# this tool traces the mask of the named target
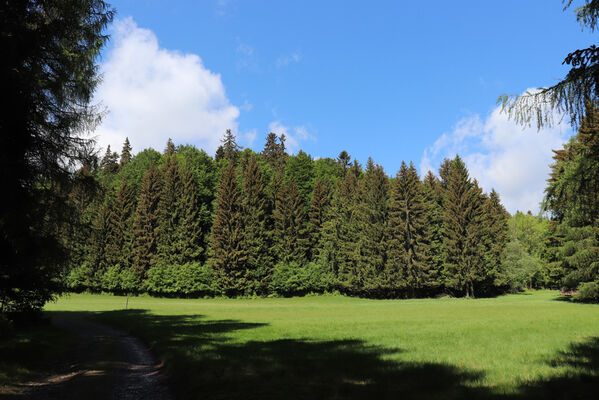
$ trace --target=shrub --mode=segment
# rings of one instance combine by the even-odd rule
[[[151,295],[173,297],[173,296],[198,297],[209,295],[213,295],[219,292],[212,267],[208,265],[202,265],[198,263],[188,263],[181,265],[159,265],[151,267],[148,273],[148,278],[145,284],[147,290]]]
[[[578,289],[579,293],[575,297],[576,300],[586,302],[599,302],[599,282],[584,282],[579,285]]]
[[[326,267],[316,263],[309,263],[304,266],[300,266],[295,263],[286,264],[280,263],[275,267],[270,285],[270,290],[274,293],[283,296],[304,295],[308,293],[321,293],[331,290],[335,283],[333,274],[329,272]]]

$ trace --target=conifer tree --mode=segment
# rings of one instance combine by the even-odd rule
[[[117,172],[119,164],[118,163],[118,155],[116,152],[112,152],[110,145],[108,145],[104,156],[101,162],[101,167],[104,172],[109,174],[113,174]]]
[[[389,182],[387,176],[380,165],[376,164],[369,158],[364,176],[360,181],[359,192],[359,203],[357,208],[356,225],[358,236],[356,247],[357,262],[353,271],[350,272],[350,285],[353,291],[377,294],[384,277],[386,260],[385,241],[386,224],[388,213],[387,207]]]
[[[425,202],[420,181],[416,169],[411,162],[409,166],[402,162],[401,167],[394,182],[389,209],[388,232],[388,244],[387,265],[388,277],[392,278],[391,283],[398,282],[408,288],[412,297],[419,291],[431,284],[431,265],[428,257],[429,235],[425,220],[426,216]],[[393,278],[398,280],[393,282]]]
[[[344,151],[341,151],[337,159],[338,164],[339,164],[344,172],[345,174],[345,172],[350,165],[351,158],[347,151],[343,150]]]
[[[108,244],[106,252],[106,258],[109,266],[114,266],[119,265],[123,268],[130,268],[132,261],[131,257],[132,251],[132,220],[135,208],[135,196],[132,190],[125,180],[122,181],[116,193],[114,204],[110,213],[108,239]]]
[[[328,266],[345,288],[349,288],[351,277],[357,260],[356,245],[358,234],[356,224],[357,208],[359,203],[358,198],[358,179],[355,173],[347,173],[342,180],[337,181],[327,213],[327,217],[322,230],[322,237],[318,249],[320,263]]]
[[[131,150],[132,150],[128,137],[126,137],[121,153],[120,160],[120,168],[122,169],[132,158]]]
[[[484,232],[488,235],[486,239],[485,264],[487,271],[485,274],[489,285],[493,285],[493,279],[501,275],[502,255],[508,240],[508,223],[509,215],[500,201],[499,195],[493,188],[487,198],[486,196],[483,206],[483,216]]]
[[[165,265],[180,264],[181,260],[181,244],[178,235],[182,209],[178,206],[181,195],[181,181],[179,164],[174,149],[174,143],[169,139],[165,152],[166,154],[166,162],[164,167],[158,211],[159,221],[159,237],[157,246],[160,262]]]
[[[235,136],[230,129],[227,129],[225,135],[221,141],[223,150],[223,154],[224,158],[230,161],[236,162],[239,152],[243,148],[237,144]]]
[[[252,290],[262,294],[266,293],[272,270],[272,258],[271,249],[272,233],[268,228],[268,199],[265,190],[265,182],[256,158],[253,154],[249,159],[245,168],[242,193],[242,199],[244,218],[244,237],[246,250],[248,254],[247,268],[247,276],[248,284]]]
[[[92,286],[98,286],[100,276],[108,266],[107,259],[107,247],[109,242],[110,220],[110,215],[114,200],[114,194],[109,190],[105,189],[106,193],[100,201],[92,223],[92,229],[87,248],[87,259],[92,275],[90,278]]]
[[[481,248],[483,239],[482,224],[482,210],[481,191],[478,185],[473,184],[469,177],[466,167],[460,157],[456,156],[449,169],[449,174],[444,202],[445,209],[444,220],[445,277],[447,286],[464,294],[468,297],[475,297],[475,285],[480,277],[479,271],[482,261]]]
[[[318,258],[318,249],[322,239],[323,233],[323,228],[326,221],[330,198],[328,189],[319,178],[314,186],[310,208],[308,214],[309,221],[308,226],[308,253],[307,257],[309,261],[316,261]]]
[[[235,164],[229,161],[222,175],[218,193],[211,239],[213,255],[212,261],[221,286],[227,295],[236,295],[244,292],[247,286],[246,274],[248,255],[244,245],[245,242],[241,198],[235,174]]]
[[[438,287],[442,284],[441,275],[444,263],[443,240],[443,222],[444,218],[443,199],[443,195],[441,183],[437,177],[429,170],[423,181],[423,191],[425,210],[424,216],[425,224],[428,230],[428,235],[429,245],[427,249],[427,256],[430,266],[430,286]]]
[[[200,212],[200,207],[198,203],[196,183],[191,166],[191,162],[188,157],[181,170],[181,178],[180,187],[181,193],[178,202],[177,207],[180,218],[176,237],[179,239],[179,246],[177,246],[179,262],[183,264],[201,261],[205,249],[203,245],[204,236]]]
[[[139,198],[134,218],[133,230],[134,234],[133,253],[133,267],[140,279],[146,279],[148,269],[157,262],[158,220],[158,206],[160,199],[160,179],[158,171],[155,164],[151,163],[141,182]]]
[[[304,207],[301,195],[292,177],[286,185],[282,186],[278,192],[273,217],[274,218],[276,258],[280,261],[286,263],[295,262],[302,265],[306,260],[306,249],[307,251],[306,233],[304,225]]]
[[[270,132],[267,136],[265,145],[262,154],[267,161],[273,166],[274,166],[282,162],[285,157],[285,147],[284,143],[285,139],[283,134],[280,138],[274,133]],[[276,141],[279,140],[279,143]]]

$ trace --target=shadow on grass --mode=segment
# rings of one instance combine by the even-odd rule
[[[449,399],[597,399],[599,391],[599,338],[593,338],[581,344],[573,345],[548,362],[562,373],[556,378],[530,383],[514,389],[515,394],[502,395],[489,388],[478,385],[484,377],[484,371],[469,371],[454,365],[430,363],[403,362],[389,359],[402,350],[372,346],[361,340],[339,340],[325,341],[290,339],[285,340],[236,342],[231,339],[232,332],[257,328],[267,325],[230,320],[209,321],[198,315],[180,316],[164,316],[151,314],[141,310],[128,310],[93,313],[70,313],[72,317],[90,319],[128,331],[145,341],[165,364],[171,385],[179,398],[226,399]]]

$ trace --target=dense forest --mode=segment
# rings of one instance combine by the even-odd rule
[[[239,147],[233,134],[228,130],[214,158],[190,145],[175,146],[169,139],[163,154],[149,148],[132,157],[129,141],[124,143],[120,156],[109,148],[100,162],[80,168],[68,200],[80,214],[79,225],[64,234],[65,243],[71,248],[70,266],[66,281],[71,289],[116,292],[146,292],[157,295],[190,296],[215,295],[293,295],[337,290],[346,294],[374,297],[402,297],[431,296],[442,293],[464,296],[491,295],[508,289],[511,283],[501,262],[508,237],[508,215],[495,191],[485,195],[476,181],[470,178],[464,162],[458,157],[442,162],[438,178],[430,172],[421,180],[413,164],[403,163],[394,178],[387,176],[382,167],[369,158],[364,168],[344,150],[337,159],[314,159],[301,150],[294,156],[286,154],[284,137],[269,133],[262,153]],[[97,189],[90,195],[89,187]]]

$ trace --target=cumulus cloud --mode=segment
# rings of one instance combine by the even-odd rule
[[[117,151],[127,136],[130,140],[135,151],[150,147],[161,150],[170,136],[176,144],[191,143],[210,152],[215,151],[226,128],[237,132],[239,109],[230,103],[220,76],[205,67],[200,57],[194,54],[185,54],[160,47],[156,36],[152,31],[138,27],[132,18],[114,21],[112,35],[113,46],[105,57],[105,62],[100,66],[103,79],[96,92],[95,101],[107,108],[108,113],[95,133],[100,146],[105,147],[109,144]]]
[[[314,136],[310,134],[305,126],[299,126],[291,127],[283,125],[280,121],[274,121],[269,124],[269,131],[274,133],[278,135],[284,134],[286,138],[286,147],[289,152],[293,154],[300,149],[300,142],[310,140],[316,140]]]
[[[472,176],[477,179],[486,192],[493,188],[499,193],[505,206],[510,212],[530,210],[534,213],[538,212],[540,202],[542,201],[549,172],[549,165],[552,161],[552,150],[560,148],[573,132],[568,125],[562,124],[539,131],[533,128],[524,129],[512,121],[497,107],[484,119],[477,115],[461,120],[452,132],[441,135],[434,144],[425,150],[420,165],[422,175],[431,169],[434,173],[444,157],[453,158],[458,153],[464,160]]]

